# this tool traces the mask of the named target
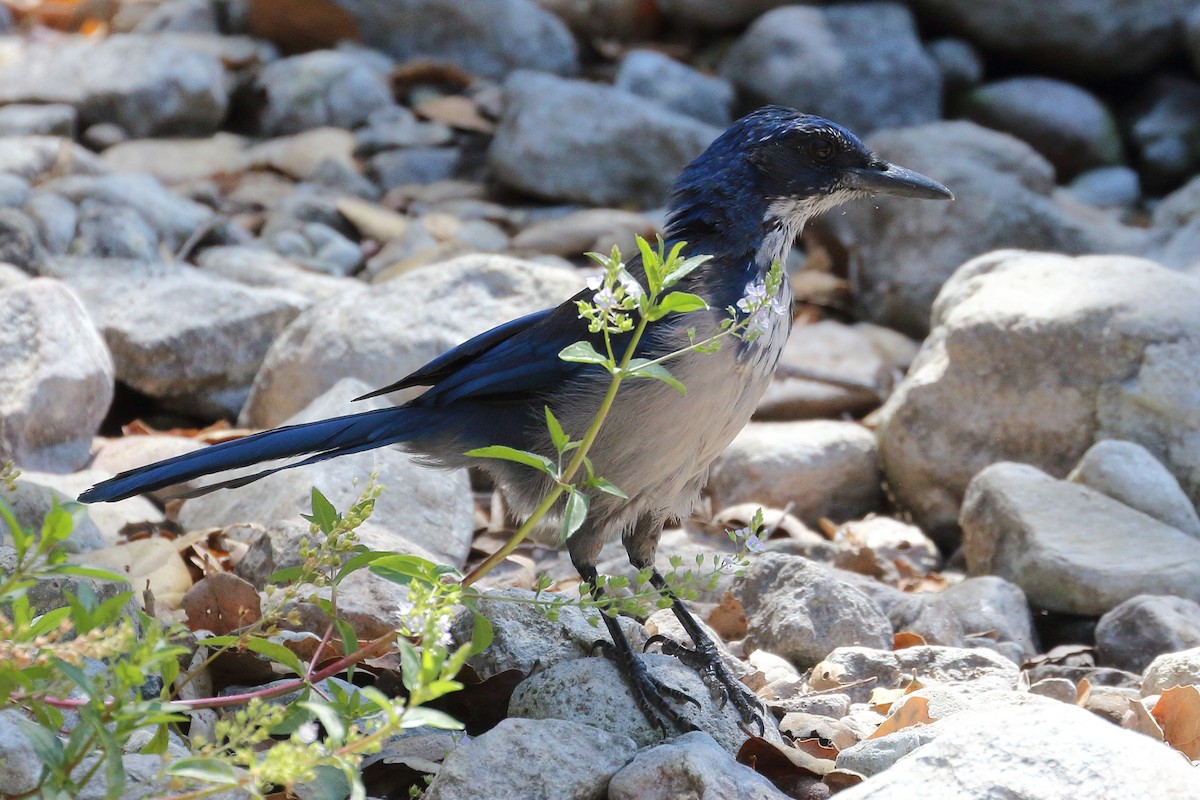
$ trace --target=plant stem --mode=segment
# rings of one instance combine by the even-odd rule
[[[508,556],[533,530],[536,526],[552,509],[562,494],[566,491],[575,475],[583,464],[588,451],[594,442],[614,402],[619,387],[628,373],[628,366],[649,322],[642,316],[637,326],[617,368],[613,373],[607,392],[582,441],[556,484],[525,522],[508,540],[504,545],[463,578],[462,585],[469,586],[485,575]]]

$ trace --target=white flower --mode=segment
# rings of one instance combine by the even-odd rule
[[[765,550],[765,543],[761,540],[757,534],[751,533],[745,538],[745,547],[749,552],[760,553]]]
[[[615,308],[618,304],[618,300],[612,288],[606,286],[595,293],[593,297],[593,303],[602,314],[606,314]]]
[[[636,298],[641,296],[643,292],[641,285],[631,276],[627,273],[622,272],[617,278],[626,295],[630,297]]]
[[[319,733],[317,724],[313,721],[309,721],[298,726],[295,732],[296,739],[305,744],[311,744],[317,741]]]
[[[767,300],[767,296],[765,283],[761,280],[747,284],[744,295],[737,303],[737,307],[744,312],[751,313],[758,310]]]
[[[606,276],[603,274],[597,274],[588,278],[586,282],[587,288],[593,291],[597,291],[604,285]]]

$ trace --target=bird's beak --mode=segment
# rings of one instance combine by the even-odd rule
[[[845,181],[848,187],[876,194],[882,194],[923,199],[954,200],[954,195],[947,187],[921,174],[894,164],[885,163],[882,168],[859,167],[848,169]]]

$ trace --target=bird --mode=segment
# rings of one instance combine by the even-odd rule
[[[427,387],[422,395],[401,405],[268,430],[124,472],[81,493],[81,503],[110,502],[206,476],[283,459],[300,459],[209,485],[200,491],[239,487],[277,471],[389,445],[399,445],[431,466],[449,468],[473,465],[491,475],[517,513],[529,514],[554,486],[551,477],[510,460],[469,458],[468,450],[499,445],[553,457],[555,453],[544,412],[548,407],[566,431],[580,437],[596,413],[612,377],[603,367],[560,359],[562,349],[589,336],[577,303],[593,298],[593,289],[585,289],[559,306],[506,322],[460,345],[369,397],[411,387]],[[670,315],[648,327],[636,355],[653,359],[715,332],[752,287],[760,287],[773,264],[784,261],[809,218],[849,201],[881,194],[920,199],[953,200],[951,191],[935,180],[882,159],[848,128],[818,116],[771,104],[738,119],[684,168],[672,187],[663,239],[667,248],[685,242],[685,253],[712,256],[674,287],[705,299],[709,309]],[[783,313],[760,333],[710,353],[689,352],[671,361],[671,373],[686,386],[686,394],[656,379],[624,383],[589,453],[595,471],[623,493],[593,492],[585,521],[565,542],[572,563],[593,595],[601,596],[596,565],[600,548],[619,534],[634,568],[649,571],[651,584],[666,597],[694,646],[672,649],[736,707],[743,720],[762,723],[760,706],[722,663],[715,644],[653,566],[663,524],[694,509],[712,463],[750,419],[775,370],[791,328],[793,292],[785,279],[771,302]],[[657,725],[693,728],[678,712],[679,703],[693,700],[649,673],[614,618],[601,615],[613,642],[609,649],[642,711]],[[628,273],[644,283],[645,273],[636,255],[627,264]]]

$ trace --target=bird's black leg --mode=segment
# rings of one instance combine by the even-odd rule
[[[668,699],[678,703],[689,702],[699,707],[698,701],[679,690],[661,681],[650,673],[645,664],[634,651],[616,618],[602,612],[601,617],[612,639],[611,647],[607,642],[600,642],[627,682],[639,707],[648,719],[667,734],[667,723],[685,732],[697,730],[696,726],[681,716]],[[597,573],[594,568],[580,570],[593,598],[599,601],[603,596],[603,590],[596,583]]]
[[[671,609],[694,644],[694,650],[673,643],[666,645],[670,640],[660,637],[652,637],[652,641],[657,641],[665,645],[664,652],[674,656],[695,669],[708,681],[715,682],[728,702],[732,702],[745,724],[755,723],[761,735],[765,730],[764,710],[759,700],[731,673],[722,660],[716,645],[677,596],[667,587],[665,578],[654,568],[651,573],[650,582],[660,592],[672,601]]]

